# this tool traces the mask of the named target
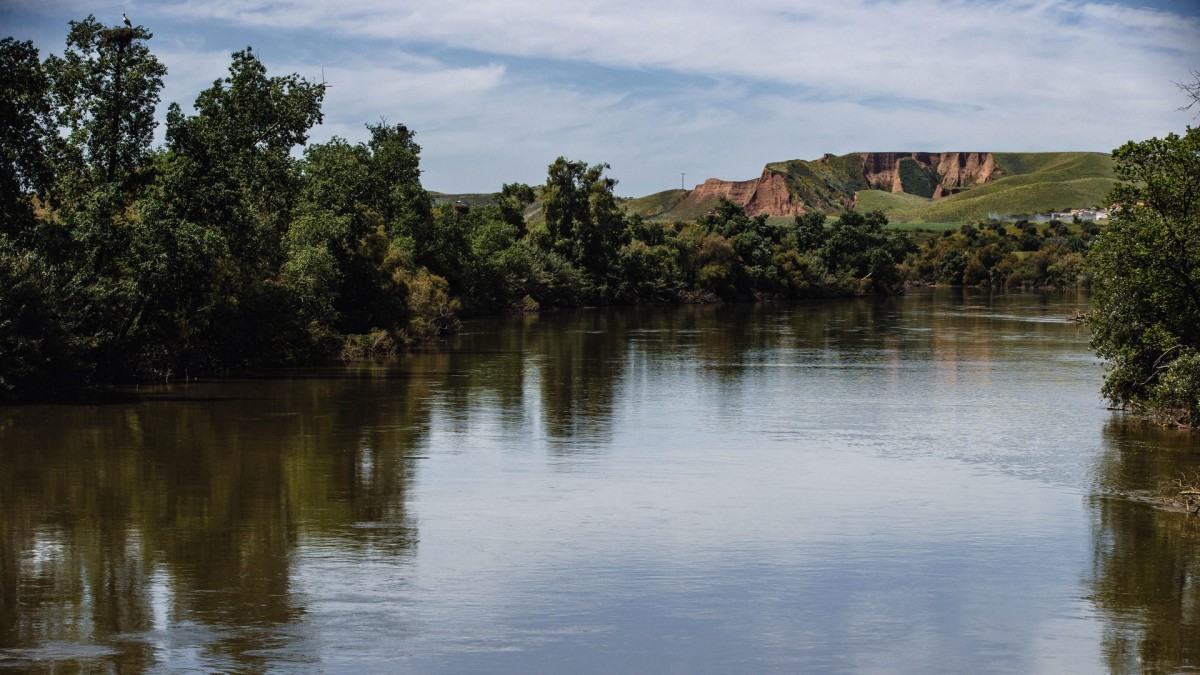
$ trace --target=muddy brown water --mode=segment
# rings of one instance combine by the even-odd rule
[[[1066,319],[1087,305],[1085,294],[927,292],[895,298],[770,305],[589,310],[468,322],[454,341],[389,363],[270,373],[138,389],[108,404],[0,407],[0,669],[53,672],[975,672],[1174,672],[1200,669],[1200,517],[1153,508],[1142,497],[1200,462],[1197,436],[1144,427],[1106,408],[1098,393],[1104,368],[1088,351],[1086,333]]]

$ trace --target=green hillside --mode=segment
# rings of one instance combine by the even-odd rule
[[[820,161],[794,160],[767,164],[767,168],[784,175],[789,191],[808,205],[827,211],[838,211],[851,205],[855,192],[866,188],[862,175],[860,154],[851,154],[840,156],[827,156]]]
[[[458,202],[463,202],[472,208],[476,208],[489,205],[495,203],[495,193],[482,193],[450,194],[430,191],[429,194],[436,205],[451,204]]]
[[[853,205],[860,210],[882,210],[895,223],[940,223],[985,220],[992,214],[1027,214],[1074,208],[1102,206],[1115,181],[1111,159],[1108,154],[1087,152],[1050,152],[1046,153],[992,153],[1002,174],[998,179],[938,200],[931,199],[937,180],[935,175],[901,164],[901,181],[908,192],[896,194],[868,189],[863,176],[861,155],[857,153],[840,156],[828,155],[820,160],[793,160],[768,164],[767,168],[783,176],[789,193],[811,206],[831,214]],[[716,204],[689,202],[686,190],[670,190],[629,201],[625,204],[626,212],[657,220],[694,220],[711,210]]]
[[[933,205],[933,200],[903,193],[892,193],[879,190],[863,190],[856,193],[857,199],[855,208],[860,211],[882,211],[888,214],[889,220],[895,222],[925,222],[918,219],[920,213]]]
[[[647,219],[652,219],[672,211],[678,207],[680,203],[690,192],[682,189],[672,189],[642,197],[630,199],[620,205],[628,215],[638,214]]]
[[[883,210],[894,223],[936,223],[987,220],[991,214],[1009,215],[1103,206],[1105,198],[1116,182],[1110,156],[1101,153],[1060,152],[1056,153],[992,153],[1005,176],[984,185],[938,200],[920,198],[913,195],[888,193],[875,190],[860,191],[857,195],[857,210]]]
[[[1094,176],[1114,177],[1110,154],[1095,152],[1041,152],[1039,153],[992,153],[999,167],[1009,176],[1038,173],[1052,173],[1063,174],[1068,178],[1080,178]]]

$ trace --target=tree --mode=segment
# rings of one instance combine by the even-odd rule
[[[803,214],[795,216],[794,221],[796,233],[797,249],[803,253],[816,251],[824,245],[827,237],[826,216],[821,210],[811,210]]]
[[[45,210],[17,232],[17,239],[0,258],[0,273],[20,278],[0,299],[0,321],[6,334],[0,341],[15,346],[25,367],[20,388],[27,393],[57,388],[54,382],[108,380],[125,371],[130,334],[137,321],[138,290],[130,274],[132,233],[138,220],[132,207],[153,177],[148,171],[155,111],[166,70],[145,45],[151,35],[143,28],[105,28],[92,16],[72,24],[63,56],[49,56],[39,69],[34,51],[26,44],[5,41],[2,50],[5,63],[5,104],[16,102],[15,112],[4,114],[9,158],[15,170],[5,188],[18,190],[17,203],[6,199],[5,213],[27,218],[34,192]]]
[[[419,157],[421,148],[415,142],[415,133],[402,124],[392,125],[381,123],[367,126],[371,136],[367,145],[370,152],[370,192],[367,198],[383,217],[388,234],[391,238],[407,237],[413,240],[418,260],[423,262],[437,245],[432,236],[432,200],[420,183]]]
[[[80,377],[86,370],[81,358],[86,346],[72,322],[81,292],[79,284],[63,284],[60,274],[35,251],[15,247],[4,236],[0,236],[0,400],[28,398],[34,395],[55,393],[79,384]]]
[[[391,275],[382,264],[389,250],[378,200],[372,196],[372,153],[365,143],[351,145],[337,136],[326,143],[309,146],[305,151],[300,199],[284,240],[287,258],[283,271],[284,282],[290,290],[301,323],[348,333],[361,333],[397,322],[404,297],[392,288]]]
[[[1194,81],[1190,83],[1176,83],[1179,88],[1192,101],[1187,105],[1180,108],[1184,111],[1189,110],[1196,106],[1200,105],[1200,71],[1191,71]],[[1200,115],[1200,111],[1197,111],[1197,115]]]
[[[45,66],[51,77],[59,124],[69,133],[63,170],[72,170],[89,185],[105,182],[127,181],[146,163],[156,125],[154,115],[166,70],[145,44],[153,35],[141,26],[130,28],[107,28],[90,15],[81,22],[72,22],[63,56],[48,56]]]
[[[55,135],[49,96],[49,80],[38,57],[38,52],[31,42],[4,38],[0,43],[0,236],[21,234],[32,226],[34,218],[31,197],[36,194],[44,194],[51,181],[52,174],[47,149]]]
[[[50,268],[38,254],[30,249],[29,235],[36,223],[31,197],[44,192],[50,181],[49,164],[45,149],[53,129],[49,96],[49,83],[32,43],[6,38],[0,41],[0,400],[25,394],[32,385],[49,380],[55,371],[65,372],[69,360],[68,337],[63,329],[56,295],[51,292],[56,284]]]
[[[295,147],[306,142],[309,129],[320,120],[324,86],[308,82],[297,75],[270,76],[249,47],[233,54],[228,74],[196,97],[194,115],[186,115],[173,103],[167,114],[166,150],[158,162],[158,188],[140,204],[139,249],[146,255],[166,255],[177,264],[171,269],[134,265],[143,307],[185,321],[177,341],[152,350],[157,338],[147,334],[143,351],[171,354],[195,353],[194,360],[208,368],[290,358],[309,339],[289,295],[299,287],[281,282],[281,271],[289,256],[285,241],[301,191],[300,163],[291,154]],[[180,278],[178,273],[191,269],[196,272]]]
[[[300,171],[290,152],[306,142],[309,129],[322,120],[323,85],[310,83],[296,75],[270,77],[249,47],[233,54],[228,76],[200,93],[195,103],[196,115],[186,116],[177,104],[172,104],[167,115],[167,146],[171,165],[163,187],[178,218],[217,228],[241,257],[247,271],[262,278],[277,266],[281,258],[280,242],[299,191]]]
[[[1111,365],[1101,392],[1114,403],[1195,423],[1200,422],[1200,369],[1195,368],[1200,346],[1200,129],[1188,128],[1185,134],[1128,143],[1112,152],[1120,182],[1109,197],[1114,209],[1109,227],[1099,235],[1088,256],[1094,271],[1092,305],[1088,320],[1092,330],[1091,347]]]
[[[536,198],[533,188],[523,183],[514,183],[510,184],[503,184],[500,192],[495,195],[503,221],[516,229],[519,237],[523,236],[526,232],[525,209],[534,202]]]
[[[775,262],[775,255],[784,238],[788,233],[788,228],[781,225],[772,224],[765,213],[752,217],[746,214],[743,206],[722,197],[715,212],[702,219],[702,224],[707,231],[724,238],[733,249],[737,256],[730,281],[739,292],[746,295],[759,294],[775,295],[784,291],[784,275]],[[715,240],[709,240],[710,251],[714,250]]]
[[[542,194],[542,206],[551,249],[588,272],[599,296],[603,299],[608,297],[607,289],[612,281],[609,277],[614,268],[625,227],[624,215],[618,205],[613,191],[618,181],[603,174],[610,166],[604,163],[589,166],[583,162],[572,161],[560,156],[548,169],[547,181]]]
[[[915,248],[910,239],[901,232],[886,229],[887,217],[881,212],[877,211],[864,214],[854,211],[844,211],[825,234],[818,253],[830,273],[840,276],[849,276],[880,292],[892,293],[897,290],[900,280],[897,265]]]

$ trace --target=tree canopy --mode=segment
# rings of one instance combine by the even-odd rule
[[[1113,152],[1118,176],[1123,182],[1112,191],[1113,221],[1092,248],[1089,257],[1094,270],[1093,309],[1089,317],[1093,349],[1111,363],[1102,392],[1115,404],[1144,410],[1171,422],[1200,423],[1200,129],[1188,128],[1184,134],[1127,143]]]
[[[687,302],[895,292],[907,239],[885,229],[883,215],[846,213],[830,226],[816,213],[792,221],[747,215],[740,205],[726,201],[695,223],[653,223],[625,213],[608,166],[559,157],[548,166],[544,185],[505,184],[488,205],[438,204],[421,184],[420,149],[413,129],[388,122],[366,125],[362,143],[338,138],[310,145],[309,133],[321,121],[325,86],[293,74],[273,75],[250,47],[233,53],[226,73],[197,95],[191,112],[172,102],[166,113],[165,144],[152,146],[166,69],[149,48],[153,35],[142,26],[106,26],[92,16],[71,24],[64,52],[41,59],[32,44],[7,37],[0,46],[0,399],[52,396],[114,381],[197,376],[228,369],[382,354],[455,330],[460,314],[613,303]]]

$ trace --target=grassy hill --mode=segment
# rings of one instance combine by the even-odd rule
[[[459,202],[465,203],[471,210],[496,204],[496,193],[467,193],[453,194],[430,191],[429,193],[435,206],[440,206],[452,204]],[[525,217],[527,221],[532,221],[541,217],[541,204],[540,199],[525,208]],[[540,195],[541,186],[534,186],[535,195]]]
[[[769,169],[783,176],[789,192],[807,204],[832,214],[850,206],[865,211],[881,210],[896,224],[938,224],[983,221],[994,215],[1021,215],[1074,208],[1103,206],[1106,196],[1116,182],[1110,156],[1104,153],[1080,152],[1047,152],[1043,153],[991,153],[1003,175],[987,183],[938,200],[907,193],[893,193],[869,189],[863,179],[861,155],[827,156],[820,161],[792,160],[767,164]],[[717,206],[717,197],[696,201],[687,199],[691,191],[675,189],[622,201],[621,205],[627,214],[638,214],[649,220],[672,221],[694,221],[712,211]],[[474,209],[494,202],[493,194],[433,194],[435,202],[441,204],[463,201]],[[540,202],[532,205],[526,214],[529,219],[540,218]]]
[[[628,215],[638,214],[647,219],[653,219],[675,210],[679,207],[681,201],[688,195],[689,191],[681,189],[673,189],[637,198],[630,199],[622,202],[621,206]]]
[[[828,155],[821,161],[793,160],[767,164],[768,168],[783,175],[789,191],[807,205],[826,211],[840,211],[853,203],[853,194],[868,187],[863,181],[860,156],[856,154],[839,156]]]
[[[938,200],[907,193],[893,193],[867,189],[863,175],[861,155],[827,156],[820,161],[794,160],[767,164],[767,168],[783,176],[789,192],[810,206],[833,214],[854,204],[858,210],[883,210],[894,223],[944,223],[986,220],[990,215],[1028,214],[1073,208],[1102,206],[1106,196],[1116,182],[1110,157],[1104,153],[1076,152],[1050,152],[1046,153],[992,153],[1003,176],[983,185]],[[712,209],[716,203],[695,203],[685,199],[690,192],[682,190],[669,190],[625,202],[626,211],[654,220],[694,220]],[[922,193],[931,194],[933,185],[928,185]]]
[[[1116,182],[1110,157],[1102,153],[993,153],[998,165],[1006,175],[984,185],[938,200],[866,189],[857,193],[856,210],[883,210],[894,223],[937,223],[987,220],[991,214],[1009,215],[1103,206],[1106,196]]]

